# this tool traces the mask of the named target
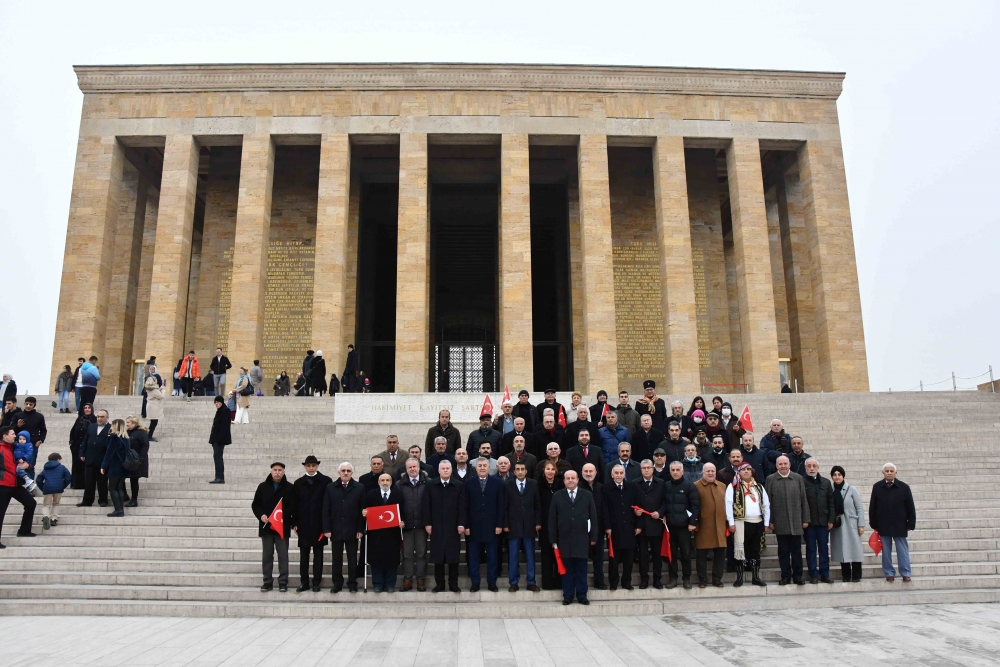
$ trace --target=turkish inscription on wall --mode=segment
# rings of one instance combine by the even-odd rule
[[[232,277],[234,249],[230,247],[224,251],[222,266],[226,267],[222,277],[220,289],[217,331],[218,345],[225,347],[228,345],[229,327],[229,318],[232,290]],[[237,360],[237,366],[244,362]]]
[[[643,380],[649,378],[662,378],[665,374],[665,358],[662,302],[658,245],[655,240],[640,240],[613,246],[613,255],[619,378],[625,386],[640,387]]]
[[[284,239],[270,241],[268,249],[268,278],[265,296],[265,313],[263,337],[264,350],[262,366],[267,376],[275,376],[283,369],[294,379],[306,351],[311,346],[313,288],[315,247],[310,239]],[[270,389],[270,384],[266,383],[265,389]]]
[[[694,279],[696,315],[698,334],[699,367],[704,370],[711,368],[710,338],[710,327],[708,311],[707,282],[705,256],[703,250],[696,248],[692,248],[692,266]]]

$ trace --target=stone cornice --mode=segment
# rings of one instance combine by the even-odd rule
[[[185,92],[432,90],[452,91],[509,91],[680,94],[758,97],[837,99],[842,91],[843,73],[615,66],[553,65],[413,64],[262,64],[74,66],[83,93],[162,93]]]

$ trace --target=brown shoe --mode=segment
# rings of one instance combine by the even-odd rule
[[[425,592],[426,590],[425,583],[423,579],[418,579],[417,582],[417,591],[420,592]]]
[[[895,578],[894,576],[887,576],[886,579],[886,581],[891,583],[894,582]]]
[[[902,580],[903,580],[904,583],[908,583],[911,582],[911,577],[909,576],[903,576]]]
[[[528,585],[527,588],[528,591],[535,593],[539,592],[540,588],[536,585]]]
[[[404,581],[400,590],[404,592],[412,590],[412,581],[408,580],[404,580]]]

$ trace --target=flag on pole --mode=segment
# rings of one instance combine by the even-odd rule
[[[399,508],[398,504],[378,506],[367,508],[367,526],[368,530],[376,530],[399,527]]]
[[[284,538],[283,518],[283,499],[279,499],[279,501],[274,509],[268,518],[269,520],[268,526],[280,535],[280,537]]]
[[[615,559],[613,544],[611,535],[608,535],[609,556],[611,559]]]
[[[494,411],[494,407],[491,399],[488,393],[485,396],[484,403],[480,412],[480,415],[484,414],[488,414],[492,417]]]
[[[672,551],[670,541],[670,532],[665,521],[663,522],[665,531],[661,542],[661,556],[667,559],[668,563],[672,561]]]
[[[508,385],[505,385],[504,395],[503,396],[501,404],[512,401],[511,400],[511,396],[510,392],[509,387]]]
[[[553,547],[555,559],[557,564],[557,569],[560,576],[567,574],[567,570],[561,557],[558,547],[554,545]]]
[[[738,423],[743,430],[750,432],[754,432],[754,430],[750,413],[749,406],[746,404],[739,418]]]
[[[567,425],[566,415],[563,406],[560,405],[558,417],[557,422],[561,427],[565,428]]]
[[[880,554],[883,548],[879,532],[876,530],[872,532],[869,538],[868,543],[874,552],[877,557]]]

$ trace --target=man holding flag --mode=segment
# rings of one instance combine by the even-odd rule
[[[285,515],[295,516],[295,496],[292,484],[285,478],[285,465],[279,461],[271,464],[271,471],[267,478],[258,486],[252,504],[252,510],[259,523],[258,533],[262,541],[262,558],[263,584],[259,590],[266,592],[273,589],[273,561],[275,550],[278,554],[279,568],[279,592],[286,592],[288,588],[289,571],[288,550],[289,541],[284,520]]]
[[[592,492],[578,487],[579,479],[575,471],[570,470],[564,473],[563,480],[565,487],[554,494],[549,511],[549,533],[556,556],[557,562],[561,561],[560,571],[562,575],[563,605],[570,605],[575,597],[580,604],[589,605],[588,597],[587,568],[590,547],[596,545],[598,534],[598,516]]]
[[[400,544],[402,540],[401,528],[405,527],[400,518],[401,492],[392,486],[392,478],[386,473],[382,473],[378,480],[379,487],[367,492],[362,515],[366,520],[367,532],[365,536],[366,544],[365,550],[371,570],[373,586],[376,593],[384,592],[393,593],[396,589],[397,572],[400,560]]]

